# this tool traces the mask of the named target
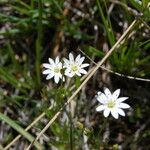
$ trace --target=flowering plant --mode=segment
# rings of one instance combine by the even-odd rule
[[[56,83],[58,83],[62,78],[64,81],[63,73],[62,69],[64,69],[64,75],[70,77],[72,77],[76,75],[79,76],[81,76],[81,74],[86,74],[87,72],[84,68],[90,65],[87,63],[83,63],[83,62],[85,58],[86,57],[81,57],[80,53],[75,59],[72,53],[69,53],[69,60],[65,58],[64,59],[64,63],[60,62],[59,57],[55,57],[57,58],[54,60],[50,58],[49,59],[49,63],[44,63],[43,66],[44,67],[47,69],[43,71],[44,72],[42,73],[47,75],[46,79],[48,80],[54,77],[55,84]]]

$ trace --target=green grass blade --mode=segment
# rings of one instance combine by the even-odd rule
[[[1,113],[0,114],[0,120],[1,120],[7,123],[8,124],[18,132],[31,142],[34,140],[34,137],[26,131],[19,125],[14,121],[7,116]],[[36,141],[34,144],[37,149],[42,149],[42,148],[41,144]]]
[[[137,10],[142,11],[142,2],[140,1],[134,0],[129,1],[131,2],[131,3]]]
[[[40,72],[41,57],[42,43],[42,0],[39,0],[38,2],[38,6],[39,18],[37,27],[38,35],[36,42],[36,60],[35,64],[36,70],[37,84],[39,88],[40,86],[41,81]]]
[[[16,78],[15,77],[15,76],[9,73],[8,72],[6,68],[2,67],[0,67],[0,78],[5,81],[17,88],[21,90],[23,92],[24,91],[25,92],[24,88],[31,89],[31,88],[28,84],[21,82]]]
[[[15,58],[15,54],[10,44],[11,43],[7,43],[7,48],[12,61],[13,64],[17,69],[18,65],[16,64],[18,64]]]
[[[112,29],[111,30],[111,25],[109,21],[108,22],[107,18],[105,18],[101,5],[99,0],[97,0],[97,3],[100,15],[102,19],[102,21],[105,27],[107,33],[109,44],[110,42],[111,47],[114,45],[115,41],[114,35]]]

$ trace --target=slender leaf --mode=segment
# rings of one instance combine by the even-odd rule
[[[0,120],[1,120],[7,123],[8,124],[18,132],[31,142],[34,140],[34,137],[26,131],[19,125],[14,121],[7,116],[1,113],[0,114]],[[42,148],[41,144],[36,141],[34,144],[37,149],[42,149]]]

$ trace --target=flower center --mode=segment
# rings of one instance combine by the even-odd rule
[[[74,72],[78,70],[78,67],[76,65],[72,65],[71,68]]]
[[[115,102],[112,100],[110,100],[107,104],[108,108],[113,108],[115,106]]]
[[[54,71],[55,73],[59,73],[60,72],[60,68],[56,67],[55,66]]]

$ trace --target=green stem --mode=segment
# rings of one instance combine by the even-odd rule
[[[108,40],[110,44],[111,47],[114,45],[115,41],[114,35],[112,30],[111,25],[109,21],[107,21],[107,18],[105,18],[101,5],[99,1],[100,0],[97,0],[97,3],[100,15],[102,19],[102,21],[105,27],[108,38]]]
[[[71,111],[70,113],[70,150],[73,150],[73,127],[72,118]]]
[[[107,123],[107,119],[104,119],[104,121],[101,127],[100,128],[98,135],[99,138],[100,136],[100,146],[102,144],[102,140],[101,136],[102,138],[101,134],[104,130],[106,127]]]
[[[35,60],[36,71],[37,83],[38,87],[40,87],[41,79],[40,74],[40,70],[41,56],[42,42],[42,0],[38,0],[38,6],[39,18],[37,27],[38,33],[37,39],[36,42],[36,62]]]
[[[33,10],[34,7],[34,0],[31,0],[30,5]]]

